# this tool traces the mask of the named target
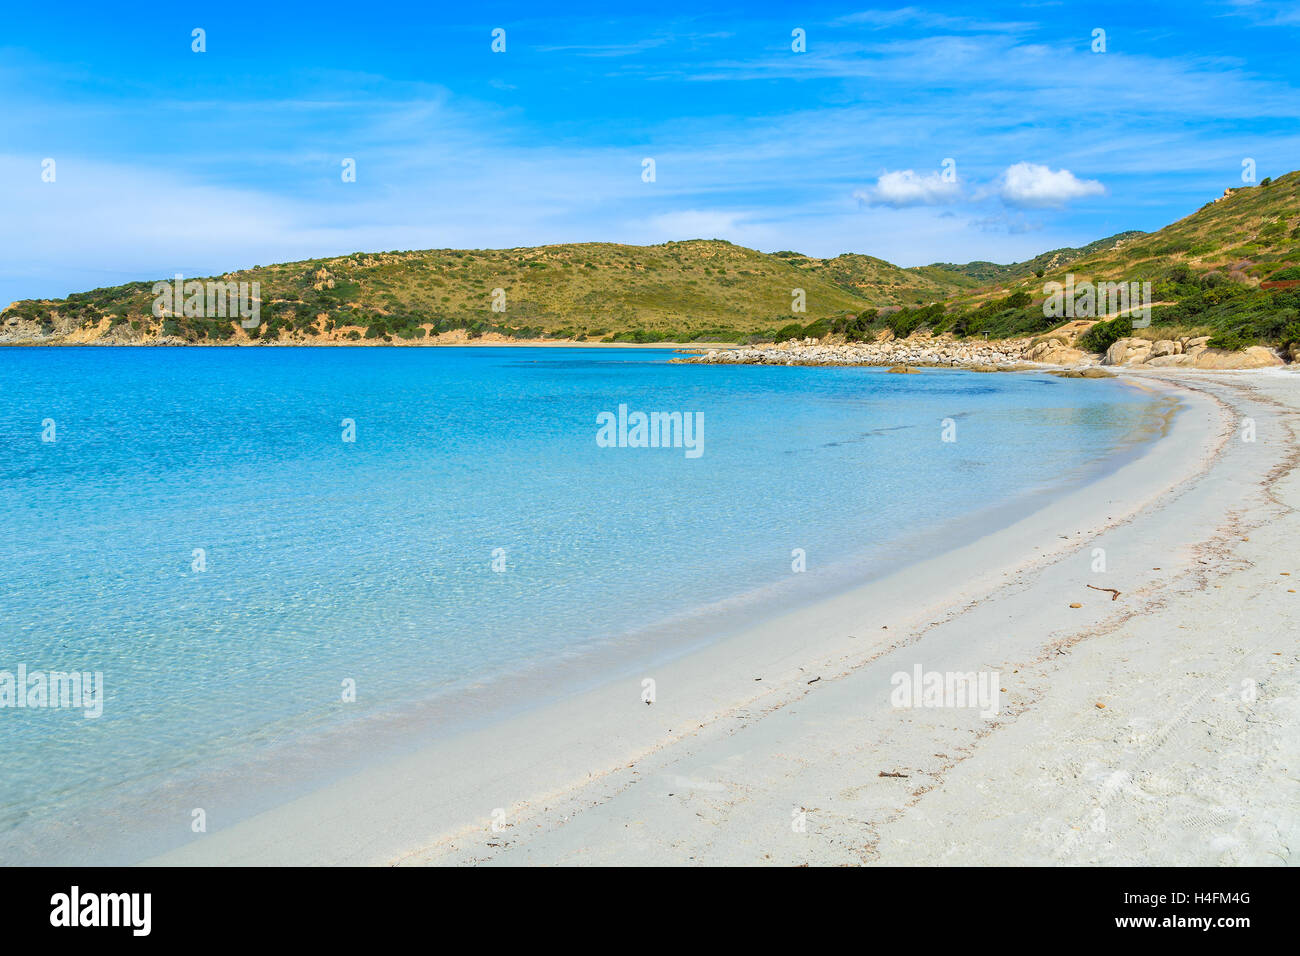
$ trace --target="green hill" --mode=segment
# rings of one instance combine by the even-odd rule
[[[805,272],[813,274],[878,306],[922,304],[942,299],[956,291],[979,286],[979,281],[958,273],[931,269],[927,267],[904,269],[878,258],[860,254],[842,254],[831,259],[817,259],[794,252],[775,252],[772,257],[783,259]]]
[[[261,326],[254,337],[306,342],[319,337],[414,339],[455,330],[532,338],[545,337],[643,341],[737,340],[756,335],[824,333],[831,319],[896,302],[922,303],[942,298],[959,286],[913,273],[872,257],[851,255],[822,260],[791,253],[768,255],[720,240],[697,240],[644,246],[593,243],[499,250],[439,250],[373,253],[255,267],[217,277],[185,277],[261,283]],[[117,339],[145,339],[163,333],[189,341],[222,341],[243,337],[237,323],[224,319],[173,317],[161,323],[152,313],[152,282],[140,282],[49,300],[16,302],[4,315],[37,324],[47,335],[75,335],[106,328]],[[505,290],[505,312],[492,311],[494,289]],[[803,289],[805,312],[792,311],[795,289]]]
[[[1154,233],[1126,232],[1077,248],[1057,249],[1020,263],[940,263],[906,270],[869,255],[847,254],[822,260],[791,251],[766,254],[721,240],[696,240],[649,246],[591,243],[497,250],[434,250],[356,254],[250,268],[221,276],[190,279],[261,283],[261,326],[246,333],[235,319],[153,315],[153,282],[136,282],[50,300],[23,300],[0,312],[0,334],[8,341],[131,343],[166,338],[194,343],[256,340],[285,342],[402,341],[483,335],[613,341],[739,341],[840,333],[852,338],[873,335],[885,326],[901,336],[919,328],[962,335],[1038,335],[1062,323],[1043,316],[1043,282],[1063,280],[1067,272],[1088,281],[1151,281],[1156,303],[1151,334],[1210,334],[1222,348],[1262,342],[1284,346],[1300,338],[1300,269],[1300,171],[1237,191]],[[493,311],[493,290],[505,293],[505,311]],[[803,290],[805,311],[792,311],[794,290]],[[1097,339],[1125,333],[1122,319]]]

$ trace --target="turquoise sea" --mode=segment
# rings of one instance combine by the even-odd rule
[[[0,670],[102,672],[103,716],[56,708],[0,707],[0,862],[126,861],[187,837],[190,793],[221,783],[255,808],[310,782],[302,767],[320,741],[418,712],[421,734],[448,732],[508,683],[513,709],[563,691],[557,682],[595,681],[601,653],[673,654],[774,608],[816,598],[954,542],[1134,453],[1153,426],[1153,397],[1115,382],[940,370],[896,376],[879,369],[674,365],[669,350],[552,348],[0,348]],[[680,412],[702,423],[698,458],[680,448],[601,447],[597,418],[623,405],[631,412]],[[312,772],[327,776],[384,749],[371,740]]]

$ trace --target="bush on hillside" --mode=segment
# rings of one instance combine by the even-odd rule
[[[1086,351],[1105,353],[1116,340],[1130,336],[1133,330],[1132,321],[1127,317],[1122,317],[1109,321],[1098,322],[1085,332],[1078,340],[1078,346]]]

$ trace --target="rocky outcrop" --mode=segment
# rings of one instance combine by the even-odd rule
[[[1145,367],[1194,367],[1195,363],[1195,356],[1188,354],[1169,354],[1151,358],[1144,363]]]
[[[1102,365],[1165,368],[1174,367],[1216,370],[1249,369],[1279,366],[1285,364],[1284,360],[1272,350],[1261,346],[1253,346],[1238,352],[1208,348],[1208,336],[1151,341],[1129,338],[1117,340],[1108,350],[1102,361]]]
[[[1025,354],[1026,360],[1054,365],[1075,365],[1091,358],[1090,354],[1074,347],[1057,338],[1049,338],[1031,347]]]
[[[1197,365],[1201,355],[1207,351],[1208,336],[1159,340],[1149,340],[1137,338],[1121,338],[1111,345],[1100,364],[1110,366],[1189,367],[1209,367]],[[1221,367],[1260,367],[1250,365]]]
[[[1052,370],[1047,373],[1057,377],[1068,378],[1109,378],[1114,377],[1114,373],[1102,368],[1096,366],[1092,366],[1081,369],[1068,369]]]
[[[1152,355],[1153,343],[1146,340],[1135,338],[1122,338],[1115,341],[1109,348],[1101,360],[1101,364],[1109,366],[1136,365],[1145,363]]]
[[[1285,363],[1277,354],[1270,349],[1260,346],[1252,346],[1240,351],[1233,352],[1216,349],[1204,349],[1195,357],[1194,367],[1204,369],[1251,369],[1281,366]]]
[[[713,349],[675,361],[705,364],[843,365],[885,366],[892,372],[914,371],[918,367],[957,367],[980,371],[1018,371],[1050,365],[1070,367],[1065,377],[1108,377],[1111,373],[1095,366],[1096,356],[1075,348],[1055,335],[1039,340],[1020,339],[995,341],[959,340],[946,336],[934,337],[924,336],[838,344],[808,340],[732,349]],[[1138,368],[1250,369],[1279,366],[1285,361],[1273,350],[1257,346],[1234,352],[1208,348],[1208,336],[1152,340],[1131,337],[1117,340],[1100,360],[1103,366]]]

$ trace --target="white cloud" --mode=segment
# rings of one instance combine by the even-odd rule
[[[937,171],[921,176],[911,169],[886,173],[879,177],[875,186],[864,190],[855,191],[854,197],[870,205],[885,205],[897,208],[921,205],[942,205],[952,203],[960,199],[962,195],[961,185],[956,180],[947,180]]]
[[[998,191],[1002,199],[1009,205],[1027,207],[1059,207],[1074,199],[1105,194],[1107,189],[1097,180],[1080,180],[1071,171],[1064,169],[1053,171],[1047,166],[1025,162],[1020,162],[1009,167],[1001,176]]]
[[[1295,25],[1300,24],[1300,9],[1296,8],[1291,0],[1237,0],[1230,0],[1230,6],[1234,8],[1228,15],[1236,14],[1250,18],[1255,25],[1269,27]]]
[[[836,24],[859,24],[875,30],[919,26],[928,30],[947,30],[957,32],[991,32],[1004,33],[1027,30],[1034,24],[1023,22],[992,22],[964,16],[952,16],[914,7],[907,7],[893,10],[872,9],[847,15],[832,22]]]

